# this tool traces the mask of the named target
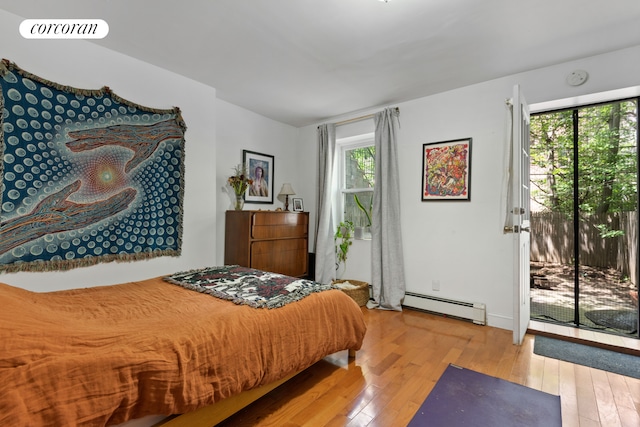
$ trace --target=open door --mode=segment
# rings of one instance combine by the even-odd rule
[[[513,89],[512,108],[512,152],[511,197],[510,213],[512,217],[512,226],[509,231],[513,233],[514,263],[514,302],[513,325],[513,344],[521,345],[530,321],[530,181],[529,173],[530,167],[529,151],[530,145],[530,111],[518,84]]]

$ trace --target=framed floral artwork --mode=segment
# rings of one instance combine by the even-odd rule
[[[245,201],[248,203],[262,203],[269,204],[273,203],[274,197],[273,193],[274,183],[274,156],[268,155],[246,150],[243,150],[243,164],[246,165],[248,173],[252,181],[251,185],[247,188],[245,195]]]
[[[423,144],[422,161],[422,201],[470,201],[471,164],[471,152],[472,138],[466,138],[441,142]]]

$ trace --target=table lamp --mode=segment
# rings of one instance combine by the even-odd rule
[[[285,210],[288,211],[289,201],[289,196],[291,195],[295,195],[295,193],[290,183],[284,183],[278,196],[285,196]]]

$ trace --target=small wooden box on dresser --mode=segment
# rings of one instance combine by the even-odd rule
[[[308,212],[266,211],[231,211],[226,211],[224,264],[229,265],[234,264],[296,277],[305,277],[308,273],[308,229],[309,217]]]

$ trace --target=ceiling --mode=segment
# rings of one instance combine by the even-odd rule
[[[85,18],[104,19],[109,25],[109,36],[94,43],[185,76],[216,88],[218,98],[278,121],[298,127],[318,123],[329,118],[405,101],[496,78],[640,44],[640,0],[403,0],[279,0],[0,0],[0,8],[25,18]]]

